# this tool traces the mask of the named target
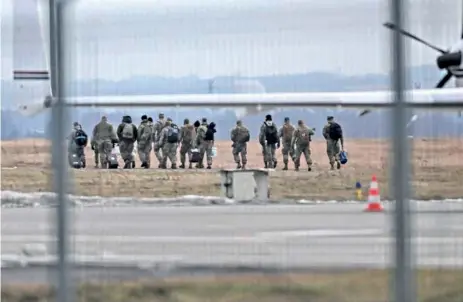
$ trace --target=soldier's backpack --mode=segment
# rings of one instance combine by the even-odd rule
[[[88,137],[86,133],[81,129],[76,131],[74,136],[74,140],[77,146],[86,146],[88,142]]]
[[[152,135],[152,130],[150,126],[148,125],[144,125],[139,127],[139,134],[141,131],[140,141],[149,141],[151,139]]]
[[[303,130],[299,130],[300,138],[300,143],[303,145],[308,145],[310,142],[311,141],[308,129],[301,129]]]
[[[269,144],[276,144],[278,141],[278,131],[275,125],[272,123],[271,125],[265,124],[265,137],[268,145]]]
[[[245,132],[244,133],[241,143],[246,143],[250,141],[250,134],[248,130],[246,129],[241,130]]]
[[[122,131],[122,138],[127,139],[133,139],[134,137],[134,129],[132,124],[126,123],[125,124]]]
[[[294,127],[292,125],[286,124],[284,125],[283,126],[283,139],[288,142],[291,142],[293,133],[294,131]]]
[[[179,130],[177,126],[178,125],[172,124],[169,128],[167,132],[167,142],[170,143],[177,143],[179,139]]]
[[[190,143],[193,139],[195,131],[194,126],[192,125],[187,125],[183,127],[183,132],[182,141],[185,143]]]
[[[337,123],[333,122],[334,123],[331,123],[329,130],[329,135],[330,139],[337,141],[343,137],[343,134],[341,126]]]

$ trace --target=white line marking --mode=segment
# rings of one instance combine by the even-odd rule
[[[321,245],[331,245],[333,246],[351,244],[369,245],[380,244],[392,244],[395,239],[391,237],[381,236],[374,236],[370,238],[339,237],[327,236],[320,232],[309,235],[305,233],[290,233],[290,235],[282,236],[279,234],[262,235],[245,237],[216,237],[194,236],[118,236],[96,235],[82,235],[70,236],[69,241],[76,243],[95,243],[99,244],[112,243],[162,244],[171,243],[205,244],[209,243],[236,244],[241,242],[255,244],[272,241],[276,242],[294,237],[308,237],[313,238],[313,243]],[[8,235],[1,236],[2,244],[15,243],[21,243],[25,244],[38,243],[56,242],[56,238],[51,236],[39,235]],[[412,239],[414,244],[450,244],[456,247],[463,245],[463,237],[417,237]]]
[[[102,254],[84,255],[86,254],[70,254],[69,259],[74,263],[83,265],[87,264],[107,266],[108,265],[126,265],[131,266],[135,265],[141,267],[150,268],[154,264],[161,263],[163,264],[183,261],[184,257],[180,255],[112,255],[110,256]],[[2,255],[2,267],[23,266],[30,264],[45,264],[57,262],[57,255],[33,256],[29,257],[20,255],[10,254]]]
[[[345,236],[355,236],[376,235],[380,235],[384,234],[384,231],[380,229],[348,230],[330,229],[316,229],[314,230],[301,230],[283,231],[265,232],[261,232],[256,234],[258,237],[271,238],[301,237],[322,237]]]
[[[71,242],[82,242],[105,243],[105,242],[112,243],[207,243],[205,242],[220,243],[247,242],[256,242],[260,239],[256,237],[218,237],[196,236],[110,236],[102,234],[103,235],[73,235],[69,238]],[[3,235],[1,237],[2,243],[13,242],[55,242],[57,239],[51,236],[37,235]]]

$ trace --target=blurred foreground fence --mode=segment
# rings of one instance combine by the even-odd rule
[[[376,250],[371,246],[365,247],[365,238],[357,241],[346,238],[336,242],[328,237],[318,239],[311,256],[311,261],[321,266],[342,265],[338,256],[330,257],[325,250],[340,244],[346,250],[338,252],[358,262],[375,262],[376,257],[393,258],[394,273],[391,282],[394,294],[394,301],[407,302],[417,301],[414,271],[412,226],[417,223],[415,217],[411,214],[410,197],[410,174],[409,143],[406,132],[408,106],[404,97],[404,65],[403,36],[394,32],[391,53],[393,60],[393,72],[391,76],[394,93],[394,103],[381,105],[392,109],[393,145],[392,155],[393,159],[391,178],[392,196],[395,201],[393,228],[394,238],[392,242],[386,238],[375,239],[384,249]],[[54,187],[59,201],[56,215],[57,246],[59,274],[58,279],[58,301],[72,301],[74,296],[71,275],[71,265],[73,259],[70,254],[72,240],[77,245],[97,239],[88,234],[74,236],[70,231],[70,212],[67,194],[68,174],[65,155],[62,151],[62,138],[66,136],[65,130],[68,123],[66,107],[62,100],[67,96],[66,87],[68,64],[66,47],[63,37],[66,32],[63,19],[66,2],[55,0],[50,0],[50,18],[52,91],[58,100],[57,106],[53,107],[53,118],[55,132],[53,136],[53,149]],[[160,210],[162,219],[163,214],[174,219],[186,220],[193,230],[188,235],[191,241],[203,241],[202,246],[194,245],[186,248],[196,250],[203,263],[213,265],[226,264],[234,254],[253,254],[248,260],[254,263],[260,263],[263,268],[273,263],[272,255],[286,255],[284,260],[287,264],[302,265],[295,260],[306,252],[297,241],[293,242],[293,246],[282,244],[267,248],[259,245],[258,240],[282,235],[263,230],[260,239],[243,237],[228,240],[223,233],[217,232],[219,239],[203,238],[201,234],[195,234],[194,229],[198,219],[187,211],[184,216],[174,214],[169,210]],[[141,245],[158,240],[161,244],[163,239],[165,243],[159,251],[153,251],[151,246],[145,250],[146,255],[153,253],[164,254],[163,262],[176,261],[174,256],[176,240],[175,235],[162,239],[150,238],[148,235],[130,239],[130,233],[123,234],[125,228],[120,228],[117,234],[108,235],[105,243],[108,250],[117,249],[118,245],[127,244],[122,249],[129,255],[130,242],[140,241]],[[215,221],[199,210],[201,219],[217,225],[218,230],[221,224],[242,224],[246,213],[239,210],[226,210],[233,213],[226,215],[223,210],[218,210],[214,214],[224,220]],[[404,22],[403,1],[391,0],[391,20],[400,28]],[[144,216],[141,212],[136,220],[142,225],[156,219],[157,213],[147,211]],[[284,214],[276,210],[261,210],[267,220],[278,221]],[[306,106],[325,105],[337,105],[337,102],[318,104],[315,101],[297,104]],[[394,244],[393,255],[385,255],[390,244]],[[366,229],[363,236],[374,236],[376,232]],[[327,219],[336,219],[320,211],[318,215]],[[379,267],[384,266],[388,261],[383,259],[377,263]],[[336,214],[339,220],[344,215],[350,215],[348,209],[346,213]],[[372,275],[359,275],[360,280],[366,280]],[[240,241],[240,245],[229,245],[232,240]],[[213,104],[201,104],[197,103],[190,106],[209,106]],[[113,225],[116,230],[118,218],[114,217]],[[257,219],[256,223],[264,225],[266,221]],[[245,267],[250,264],[243,260],[241,264]],[[346,246],[356,246],[350,252]],[[299,280],[299,282],[314,282],[314,280]],[[420,104],[421,107],[432,106],[428,104]],[[461,242],[457,240],[454,244],[461,246]],[[75,225],[78,230],[83,225]],[[236,216],[230,220],[234,211]],[[100,219],[97,214],[93,219]],[[379,290],[385,286],[378,285]],[[369,251],[367,256],[364,249]],[[372,103],[373,107],[379,105]],[[434,264],[439,264],[437,259]],[[235,232],[239,234],[239,228]],[[146,232],[157,232],[153,230]]]

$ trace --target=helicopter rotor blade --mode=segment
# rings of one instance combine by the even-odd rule
[[[434,45],[433,45],[426,41],[402,29],[398,27],[394,24],[389,22],[387,22],[383,24],[386,28],[397,31],[403,35],[415,40],[443,54],[445,54],[448,52],[444,50]]]

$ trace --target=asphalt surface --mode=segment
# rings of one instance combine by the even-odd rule
[[[391,212],[377,213],[365,213],[361,204],[340,204],[321,205],[266,206],[262,205],[182,207],[86,207],[74,209],[71,215],[73,223],[71,241],[73,258],[80,268],[75,275],[79,280],[92,278],[121,279],[178,274],[221,272],[264,270],[321,269],[388,267],[393,256],[392,219]],[[47,267],[55,261],[56,242],[53,235],[54,208],[33,208],[11,209],[5,208],[1,214],[2,284],[10,283],[47,281],[52,278]],[[412,217],[414,229],[414,260],[418,266],[463,267],[463,203],[420,203]]]

